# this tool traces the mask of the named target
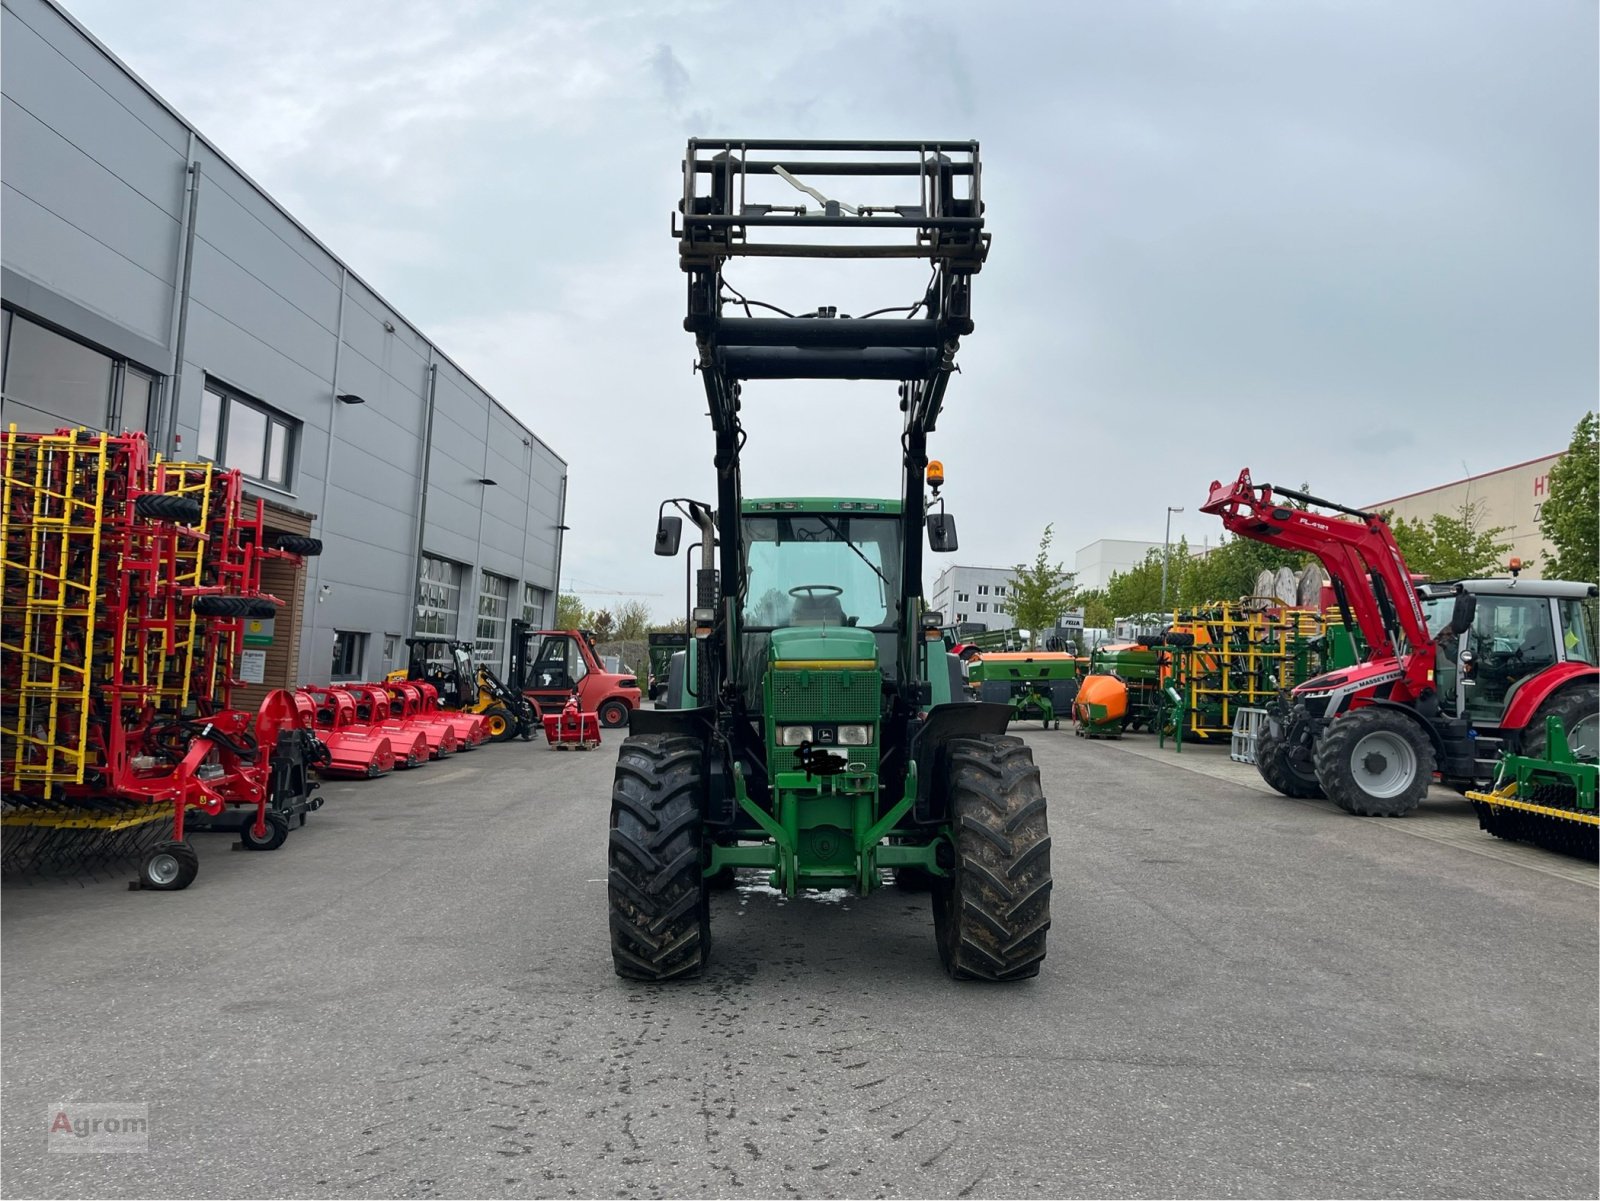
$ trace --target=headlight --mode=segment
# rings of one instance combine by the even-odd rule
[[[813,726],[779,726],[777,732],[779,746],[796,747],[803,743],[813,741]]]
[[[837,731],[837,740],[840,745],[855,746],[862,746],[869,745],[872,740],[872,727],[868,725],[840,725]]]

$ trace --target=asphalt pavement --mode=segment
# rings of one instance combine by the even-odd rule
[[[0,1187],[7,1196],[1319,1196],[1596,1196],[1597,898],[1594,869],[1478,835],[1462,801],[1436,798],[1412,820],[1364,820],[1270,795],[1215,753],[1156,751],[1147,739],[1094,745],[1063,731],[1029,732],[1050,801],[1056,882],[1049,956],[1037,981],[1007,987],[952,983],[939,970],[926,894],[778,897],[751,875],[714,901],[713,965],[701,979],[661,987],[623,982],[610,969],[605,908],[605,832],[614,741],[587,755],[522,743],[493,747],[379,781],[328,785],[328,805],[276,853],[231,853],[227,834],[199,835],[200,878],[182,894],[128,892],[123,875],[99,883],[7,885],[1,898]],[[145,1103],[150,1119],[145,1153],[64,1155],[45,1149],[49,1118],[59,1102]]]

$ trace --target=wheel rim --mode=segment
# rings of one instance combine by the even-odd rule
[[[173,883],[179,876],[181,867],[176,857],[169,853],[162,853],[152,857],[148,865],[147,872],[152,882],[162,886]]]
[[[1600,759],[1600,714],[1591,713],[1574,723],[1568,734],[1568,745],[1574,757],[1583,760],[1591,760]]]
[[[1391,798],[1404,792],[1411,784],[1417,772],[1417,755],[1408,740],[1392,731],[1374,731],[1358,740],[1351,753],[1351,772],[1364,792],[1378,798]]]
[[[507,727],[506,721],[500,717],[496,716],[490,718],[488,724],[488,729],[491,736],[498,736],[504,733]]]
[[[601,713],[602,723],[608,727],[618,727],[625,723],[627,719],[626,707],[613,702],[603,706]]]

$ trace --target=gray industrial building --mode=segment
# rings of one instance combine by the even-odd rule
[[[1,423],[31,431],[71,426],[147,432],[154,450],[182,460],[209,459],[244,472],[249,493],[265,499],[268,528],[321,537],[325,552],[297,572],[277,564],[266,585],[288,603],[271,628],[262,687],[375,676],[404,661],[403,637],[433,631],[475,641],[480,658],[500,667],[506,655],[509,618],[553,621],[565,513],[566,463],[251,180],[60,7],[47,0],[4,0],[0,44],[0,185],[0,297],[4,310]]]

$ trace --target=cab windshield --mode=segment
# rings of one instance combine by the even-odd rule
[[[898,619],[901,561],[900,523],[898,517],[797,513],[745,516],[742,522],[746,573],[742,595],[742,621],[748,630],[765,630],[794,625],[848,625],[877,630],[893,629]]]

